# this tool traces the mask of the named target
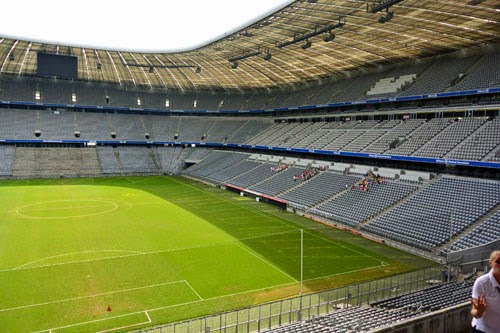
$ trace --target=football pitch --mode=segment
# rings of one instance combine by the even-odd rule
[[[0,180],[0,332],[122,332],[248,306],[298,294],[302,275],[304,293],[382,277],[428,266],[430,262],[350,233],[342,231],[278,209],[273,206],[183,178],[158,176],[152,177],[84,178],[70,179]],[[301,230],[303,230],[303,267],[301,271]]]

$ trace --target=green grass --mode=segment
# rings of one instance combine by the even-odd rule
[[[7,332],[66,332],[125,331],[247,306],[297,294],[300,287],[300,230],[304,229],[304,291],[319,290],[413,270],[429,265],[427,261],[368,240],[277,209],[270,205],[182,178],[162,177],[132,177],[128,178],[67,179],[0,181],[0,330]]]

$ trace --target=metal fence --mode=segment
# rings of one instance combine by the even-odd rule
[[[371,281],[304,295],[237,310],[166,325],[140,331],[140,332],[159,333],[246,333],[263,331],[267,329],[311,318],[340,309],[367,304],[377,301],[398,296],[426,288],[431,284],[441,283],[445,281],[445,268],[439,266],[417,271],[379,279]]]
[[[458,268],[461,273],[469,273],[475,269],[481,271],[485,271],[485,272],[489,270],[489,257],[492,251],[500,249],[500,240],[496,240],[487,244],[452,252],[448,254],[448,261],[455,264]]]

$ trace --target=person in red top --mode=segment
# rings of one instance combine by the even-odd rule
[[[496,250],[491,253],[489,263],[491,268],[489,273],[483,275],[476,279],[473,286],[471,303],[472,305],[471,314],[473,318],[472,320],[473,332],[500,333],[500,250]]]

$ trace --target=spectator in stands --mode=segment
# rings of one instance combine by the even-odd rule
[[[500,332],[500,250],[496,250],[491,253],[489,263],[491,268],[489,272],[476,279],[473,287],[471,303],[472,303],[472,308],[471,313],[473,317],[472,324],[473,328],[473,332],[498,333]]]
[[[281,164],[277,166],[272,166],[271,169],[271,171],[276,172],[280,172],[287,169],[288,168],[288,164]]]

